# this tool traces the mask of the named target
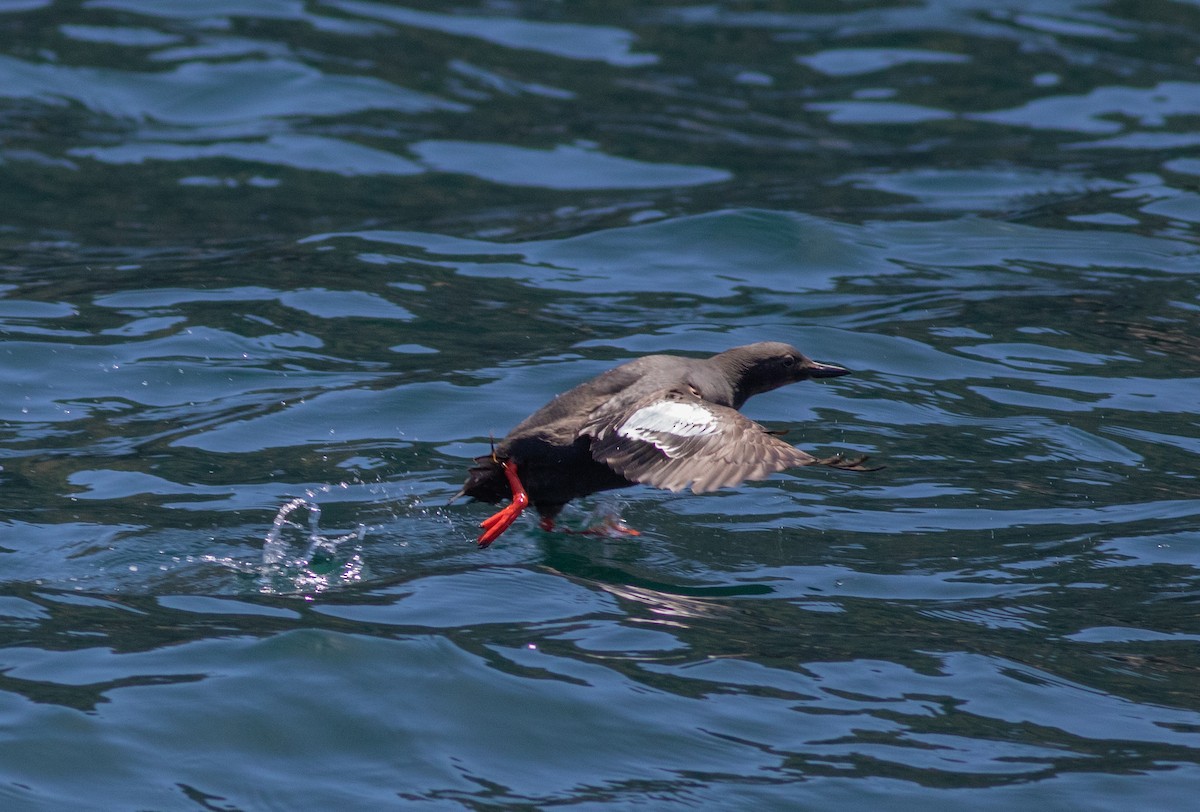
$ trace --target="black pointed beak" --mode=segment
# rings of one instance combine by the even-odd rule
[[[827,364],[811,361],[810,360],[807,371],[810,378],[831,378],[849,374],[851,371],[843,367],[831,364]]]

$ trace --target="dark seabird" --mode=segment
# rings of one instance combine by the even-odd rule
[[[705,359],[652,354],[618,366],[559,395],[524,420],[486,455],[477,458],[463,487],[454,499],[464,495],[493,504],[511,496],[513,502],[482,522],[478,545],[484,548],[501,535],[530,503],[540,513],[542,529],[553,529],[555,518],[568,501],[600,491],[641,483],[677,492],[690,485],[695,494],[762,478],[792,466],[822,465],[844,470],[867,471],[865,456],[848,460],[840,455],[819,459],[787,443],[737,411],[751,396],[811,378],[832,378],[850,373],[843,367],[815,362],[785,343],[763,342],[734,348]]]

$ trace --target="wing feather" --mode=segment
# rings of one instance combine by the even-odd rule
[[[786,468],[823,463],[811,455],[780,440],[758,424],[731,408],[708,402],[689,392],[666,390],[645,398],[626,410],[597,416],[582,432],[592,438],[591,451],[593,458],[633,481],[677,492],[690,485],[693,492],[700,493],[738,484],[746,480],[759,480]]]

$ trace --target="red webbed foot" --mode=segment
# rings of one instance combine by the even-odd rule
[[[641,536],[640,531],[628,526],[621,517],[609,515],[600,524],[582,531],[583,534],[607,537],[634,536]]]
[[[485,548],[489,545],[514,523],[516,519],[529,504],[529,498],[518,476],[516,463],[511,460],[507,460],[500,463],[508,481],[512,494],[512,502],[479,524],[484,529],[477,541],[479,548]]]
[[[640,536],[641,532],[626,525],[622,519],[616,516],[607,516],[600,524],[580,530],[575,530],[564,528],[559,531],[568,534],[608,537],[629,536]],[[552,532],[556,529],[554,520],[549,517],[542,517],[539,524],[541,530]]]

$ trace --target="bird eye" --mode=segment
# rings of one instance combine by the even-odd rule
[[[794,366],[795,362],[795,358],[790,356],[786,356],[783,360],[784,367],[790,367]]]

